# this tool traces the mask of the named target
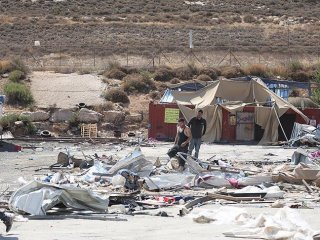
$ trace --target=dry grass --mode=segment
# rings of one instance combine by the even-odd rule
[[[268,77],[270,76],[270,72],[269,68],[265,65],[261,64],[252,64],[254,65],[250,65],[244,68],[243,70],[246,75],[248,75],[260,77]]]

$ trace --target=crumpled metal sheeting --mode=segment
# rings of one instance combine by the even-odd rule
[[[150,175],[150,174],[153,170],[153,166],[152,162],[148,161],[142,153],[140,149],[141,148],[136,148],[135,150],[128,155],[122,159],[117,162],[117,163],[107,172],[112,175],[117,174],[119,170],[123,169],[127,169],[135,173],[140,177],[146,177]]]
[[[151,177],[147,177],[146,176],[145,181],[148,187],[148,190],[164,189],[168,189],[178,187],[182,187],[191,183],[194,182],[195,176],[194,174],[186,173],[174,173],[172,174],[156,175]]]
[[[32,181],[19,189],[12,195],[9,201],[9,206],[11,210],[17,213],[23,214],[27,213],[33,215],[46,215],[46,212],[56,205],[62,203],[66,206],[74,209],[85,210],[90,210],[100,212],[106,212],[109,202],[108,197],[94,193],[92,191],[75,187],[70,185],[59,186],[52,184],[39,182],[37,181]]]

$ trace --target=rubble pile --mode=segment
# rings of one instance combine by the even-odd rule
[[[49,167],[50,171],[25,184],[11,195],[9,202],[9,208],[14,212],[25,216],[30,219],[41,219],[45,217],[62,218],[74,217],[107,220],[126,221],[125,215],[136,215],[169,216],[162,208],[174,206],[178,208],[177,215],[192,218],[194,222],[219,224],[224,221],[228,223],[233,222],[242,225],[241,229],[223,233],[228,237],[260,238],[267,239],[311,239],[315,233],[304,221],[292,222],[292,217],[296,214],[292,208],[315,208],[319,203],[320,169],[318,165],[320,154],[319,150],[307,152],[299,149],[294,153],[290,162],[281,162],[270,164],[266,161],[244,161],[240,162],[211,158],[202,161],[187,154],[179,152],[171,158],[160,159],[159,157],[154,161],[148,160],[138,146],[128,155],[120,159],[115,155],[111,153],[100,156],[95,154],[91,156],[83,154],[83,158],[76,157],[67,150],[58,154],[57,162]],[[283,208],[274,215],[262,215],[255,218],[246,212],[241,206],[260,206],[272,208]],[[210,204],[218,204],[222,209],[216,210],[203,209],[198,207]],[[186,163],[184,169],[179,168],[178,158]],[[150,209],[160,209],[157,214],[149,213]]]

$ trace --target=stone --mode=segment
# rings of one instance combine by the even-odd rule
[[[23,127],[24,125],[23,121],[17,121],[13,123],[15,124],[14,125],[17,127]]]
[[[129,123],[138,123],[142,121],[142,114],[129,114],[131,115],[126,115],[125,117],[125,121]]]
[[[112,110],[110,111],[104,111],[103,113],[104,117],[104,121],[111,123],[120,123],[124,122],[125,118],[125,114],[123,112],[119,111]]]
[[[51,123],[49,122],[35,122],[33,123],[36,128],[36,129],[41,131],[43,130],[47,130],[51,131],[52,127]]]
[[[32,122],[36,122],[47,121],[50,117],[49,113],[48,113],[44,111],[38,111],[34,112],[22,112],[20,115],[20,117],[29,117]]]
[[[106,131],[110,131],[115,129],[114,124],[110,123],[102,123],[101,126],[102,129]]]
[[[60,109],[55,112],[54,112],[50,118],[50,121],[56,123],[62,122],[66,122],[70,121],[73,117],[74,116],[74,112],[70,109]]]
[[[83,123],[98,123],[103,116],[103,115],[95,111],[87,109],[88,108],[81,108],[78,115],[78,120]]]

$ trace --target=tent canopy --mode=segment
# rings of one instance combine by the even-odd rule
[[[309,120],[301,111],[285,100],[278,96],[273,92],[259,79],[252,79],[249,81],[244,81],[223,79],[215,81],[208,86],[194,92],[185,92],[173,91],[172,94],[175,101],[186,118],[189,121],[194,114],[194,109],[192,116],[190,111],[183,105],[194,105],[196,109],[203,109],[206,116],[211,116],[207,121],[212,128],[208,132],[204,138],[207,141],[219,140],[219,131],[215,128],[221,128],[222,114],[216,108],[208,107],[211,106],[217,106],[222,107],[233,113],[242,110],[245,105],[250,105],[255,107],[255,122],[266,130],[260,143],[269,142],[275,142],[278,138],[278,133],[279,119],[287,110],[291,109],[302,117],[307,123]],[[213,110],[216,115],[212,116],[212,112]],[[210,122],[215,120],[217,124]]]

